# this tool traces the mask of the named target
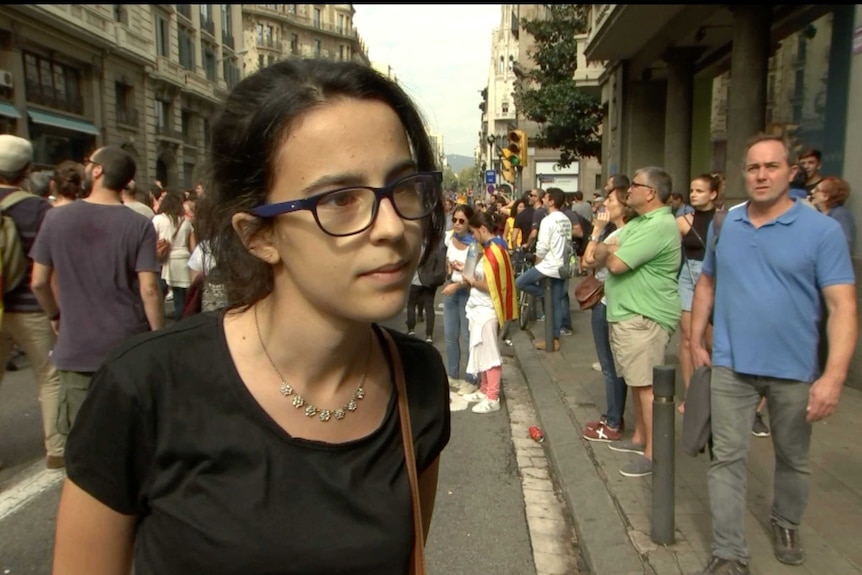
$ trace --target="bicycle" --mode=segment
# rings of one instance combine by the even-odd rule
[[[519,294],[519,326],[521,330],[526,330],[530,323],[535,318],[535,309],[536,299],[533,295],[521,290]],[[513,270],[516,279],[519,277],[534,265],[535,255],[526,251],[523,247],[513,250],[511,257],[512,257]]]

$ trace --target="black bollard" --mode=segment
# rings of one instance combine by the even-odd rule
[[[545,340],[546,344],[545,351],[550,352],[554,351],[554,336],[553,332],[554,328],[554,316],[552,292],[552,279],[547,277],[544,280],[544,301],[545,323]]]
[[[669,545],[674,544],[675,520],[674,514],[675,500],[675,407],[674,399],[675,387],[675,366],[656,366],[653,370],[653,463],[652,486],[653,491],[652,504],[652,541],[658,544]]]

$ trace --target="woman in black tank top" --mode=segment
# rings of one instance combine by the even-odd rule
[[[686,391],[694,369],[690,352],[691,313],[694,288],[698,280],[706,250],[707,233],[716,211],[715,205],[718,200],[720,181],[708,174],[704,174],[692,180],[690,188],[689,201],[695,211],[677,218],[678,227],[682,237],[683,261],[679,277],[679,288],[682,304],[682,314],[680,322],[681,334],[679,355],[681,372]],[[707,330],[707,347],[711,349],[711,328]],[[684,402],[680,407],[680,412],[684,411]]]

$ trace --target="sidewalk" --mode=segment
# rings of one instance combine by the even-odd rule
[[[539,425],[543,425],[547,439],[545,443],[553,468],[574,517],[582,552],[593,575],[627,575],[642,574],[671,575],[696,573],[710,558],[711,528],[706,477],[708,458],[705,454],[693,459],[683,454],[680,441],[683,417],[677,414],[676,489],[676,543],[671,546],[657,546],[650,540],[651,478],[626,478],[617,471],[628,455],[611,451],[606,443],[589,442],[580,436],[586,421],[597,419],[606,406],[603,376],[590,367],[596,358],[590,323],[590,311],[572,311],[575,335],[561,338],[562,351],[553,353],[537,352],[527,332],[513,330],[514,349],[533,397]],[[746,531],[751,553],[751,573],[755,575],[862,575],[862,527],[862,454],[858,438],[862,436],[862,392],[845,387],[836,415],[815,425],[811,449],[813,465],[810,500],[800,532],[808,560],[802,567],[788,567],[773,557],[768,520],[771,497],[774,457],[771,438],[752,438],[748,481]],[[668,347],[667,364],[677,364],[678,333]],[[541,321],[531,328],[540,339],[545,338]],[[625,420],[635,422],[629,398]]]

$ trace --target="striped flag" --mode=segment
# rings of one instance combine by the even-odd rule
[[[518,318],[518,301],[513,268],[507,250],[499,243],[491,241],[484,249],[483,265],[486,279],[500,326],[504,325],[507,320],[514,320]]]

